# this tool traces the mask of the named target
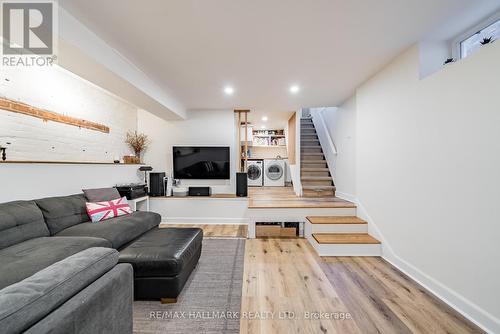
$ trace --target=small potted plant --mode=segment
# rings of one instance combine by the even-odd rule
[[[492,37],[483,38],[482,42],[481,40],[480,43],[483,45],[489,44],[493,42],[493,37],[491,36]]]
[[[129,146],[135,154],[135,157],[124,157],[125,163],[141,163],[141,153],[145,151],[149,145],[150,142],[148,136],[142,133],[137,133],[137,131],[131,131],[127,132],[125,141]]]

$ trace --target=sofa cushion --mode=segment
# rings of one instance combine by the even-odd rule
[[[90,221],[86,211],[86,197],[82,194],[78,194],[76,195],[58,197],[54,197],[35,200],[36,203],[42,212],[51,235],[53,235],[68,227],[85,222]]]
[[[83,237],[84,238],[62,237],[42,237],[25,241],[1,250],[0,251],[0,289],[22,280],[51,265],[56,262],[81,251],[93,247],[110,247],[111,245],[106,239]]]
[[[104,238],[110,242],[113,248],[117,249],[130,242],[151,229],[159,225],[161,221],[161,217],[158,213],[137,211],[128,215],[117,217],[97,223],[87,222],[70,227],[58,233],[57,236],[83,236]]]
[[[0,327],[3,333],[17,333],[27,329],[33,325],[111,269],[117,264],[118,254],[116,250],[105,248],[91,248],[66,258],[38,272],[32,276],[22,281],[7,287],[0,291]]]
[[[34,238],[48,236],[49,232],[41,211],[33,201],[17,201],[0,204],[0,249]]]
[[[94,202],[109,201],[120,198],[121,196],[116,188],[99,188],[97,189],[83,189],[82,192],[83,190],[85,196],[89,202]]]
[[[198,228],[157,228],[145,234],[124,249],[120,251],[120,263],[132,263],[135,277],[169,277],[179,275],[192,261],[192,259],[198,257],[201,250],[203,237],[203,231]]]

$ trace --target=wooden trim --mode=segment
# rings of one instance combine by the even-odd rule
[[[247,172],[248,170],[248,112],[245,112],[244,116],[245,126],[244,125],[245,133],[245,155],[244,168],[243,172]]]
[[[138,166],[143,165],[145,164],[126,164],[122,163],[104,162],[97,162],[75,161],[36,161],[22,160],[16,161],[8,160],[6,161],[0,161],[0,164],[66,164],[71,165],[75,164],[94,165],[109,165],[130,166],[134,165]]]
[[[11,112],[18,113],[34,117],[41,119],[45,121],[52,121],[56,122],[70,125],[75,126],[80,128],[84,128],[105,133],[109,133],[110,131],[109,127],[101,124],[69,116],[62,115],[54,112],[38,108],[25,103],[4,98],[0,98],[0,108]]]
[[[296,113],[293,113],[293,114],[288,121],[288,139],[286,144],[287,146],[289,164],[294,165],[296,164]]]
[[[238,171],[241,172],[242,170],[242,165],[240,160],[242,156],[241,153],[241,114],[242,113],[238,112],[238,126],[237,130],[238,134],[238,140],[237,144],[238,148],[238,162],[239,160],[238,167]],[[235,112],[237,112],[236,110]]]

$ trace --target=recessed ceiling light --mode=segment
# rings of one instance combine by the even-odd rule
[[[266,121],[268,120],[268,117],[266,116],[264,116],[260,119],[265,122]]]
[[[295,94],[299,92],[300,91],[300,87],[297,85],[293,85],[289,87],[291,88],[289,89],[292,94]]]
[[[233,95],[234,91],[234,88],[230,86],[226,86],[224,89],[224,93],[227,95]]]
[[[263,129],[267,128],[263,125],[259,128]]]

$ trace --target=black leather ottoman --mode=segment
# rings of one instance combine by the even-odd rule
[[[144,300],[159,299],[163,302],[175,302],[191,273],[196,266],[201,255],[203,232],[200,228],[156,228],[144,234],[120,251],[119,262],[132,264],[134,271],[134,295],[136,300]]]

